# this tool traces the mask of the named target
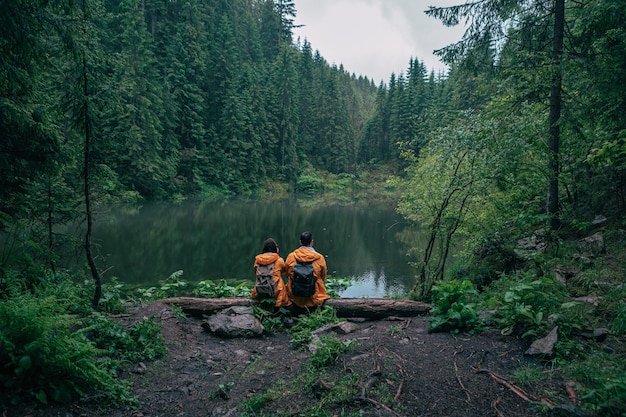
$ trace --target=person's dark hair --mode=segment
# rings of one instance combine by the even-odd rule
[[[300,241],[303,246],[309,246],[311,243],[313,239],[312,233],[307,231],[306,231],[302,233],[300,237]]]
[[[277,253],[278,251],[278,247],[276,242],[273,238],[270,238],[266,239],[263,246],[262,253],[272,252]]]

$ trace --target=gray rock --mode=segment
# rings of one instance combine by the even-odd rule
[[[597,328],[590,332],[586,332],[582,333],[582,336],[588,339],[594,340],[600,342],[604,341],[609,333],[610,333],[609,329],[605,328]]]
[[[555,326],[548,335],[543,338],[535,340],[527,350],[526,349],[525,355],[536,357],[551,358],[554,356],[554,347],[558,340],[558,326]]]
[[[262,323],[254,316],[252,307],[244,306],[234,306],[226,309],[214,315],[208,317],[203,327],[211,333],[221,337],[231,338],[246,337],[255,337],[261,335],[264,330]]]
[[[607,221],[608,220],[605,216],[601,215],[596,215],[592,221],[592,224],[595,225],[601,224]]]
[[[597,232],[591,236],[585,238],[577,241],[576,246],[579,253],[584,257],[596,257],[604,253],[606,250],[603,234],[601,232]]]

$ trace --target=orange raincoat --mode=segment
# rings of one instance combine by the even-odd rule
[[[288,276],[287,290],[290,300],[299,307],[314,307],[321,304],[326,300],[330,298],[327,294],[324,282],[327,274],[327,269],[326,262],[323,255],[317,252],[312,247],[302,246],[295,250],[288,255],[286,260],[287,278]],[[291,286],[294,267],[297,262],[312,262],[315,279],[315,293],[310,297],[300,297],[292,295],[291,290]]]
[[[255,257],[254,268],[255,276],[258,265],[268,265],[274,263],[274,281],[276,284],[276,298],[275,307],[288,306],[292,303],[289,299],[282,276],[285,271],[285,263],[278,253],[269,252],[260,254]],[[251,298],[257,301],[259,301],[256,296],[256,287],[253,287],[251,294]]]

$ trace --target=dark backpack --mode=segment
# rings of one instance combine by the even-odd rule
[[[259,299],[271,298],[275,298],[276,294],[276,284],[274,280],[274,263],[267,265],[258,265],[256,271],[256,280],[255,284],[256,290],[256,294]]]
[[[292,281],[292,293],[294,296],[305,297],[311,297],[315,292],[315,282],[314,269],[312,263],[313,262],[303,263],[297,261],[294,267]]]

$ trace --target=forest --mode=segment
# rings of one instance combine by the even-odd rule
[[[445,279],[472,283],[451,288],[463,296],[465,313],[471,304],[465,297],[511,281],[515,275],[533,283],[552,275],[556,264],[570,262],[573,241],[598,230],[595,220],[606,219],[602,227],[614,251],[623,255],[626,202],[626,0],[483,0],[446,7],[432,6],[424,12],[446,25],[467,24],[463,38],[435,52],[450,68],[445,74],[429,71],[419,57],[407,58],[407,69],[378,85],[342,66],[330,65],[306,39],[293,39],[295,4],[287,0],[5,0],[0,3],[0,178],[0,321],[12,316],[20,306],[36,317],[103,311],[114,300],[92,251],[91,227],[97,210],[114,204],[181,200],[324,194],[327,178],[342,178],[364,187],[369,174],[384,172],[398,194],[397,209],[408,221],[418,223],[430,234],[423,247],[417,247],[416,286],[406,297],[436,303]],[[64,237],[56,234],[54,226],[76,221],[85,222],[87,232],[81,245],[92,275],[77,290],[70,283],[84,280],[56,267]],[[623,287],[624,259],[610,273],[616,282],[607,293],[598,318],[618,337],[626,335],[626,293]],[[24,363],[23,339],[2,330],[0,358],[13,365],[0,369],[19,376],[10,380],[41,401],[44,395],[27,383],[32,367]],[[626,399],[625,358],[619,359],[623,375],[605,392],[593,387],[588,408],[619,416],[625,409],[606,398]],[[525,303],[524,315],[514,309],[524,331],[548,326],[540,320],[552,311]],[[521,256],[513,250],[517,241],[530,238],[545,241],[545,251]],[[450,249],[462,240],[465,266],[451,272],[446,266]],[[81,391],[72,383],[49,388],[48,396],[76,395]],[[81,378],[105,381],[102,371],[91,364]],[[93,348],[84,348],[83,356],[97,355]]]

